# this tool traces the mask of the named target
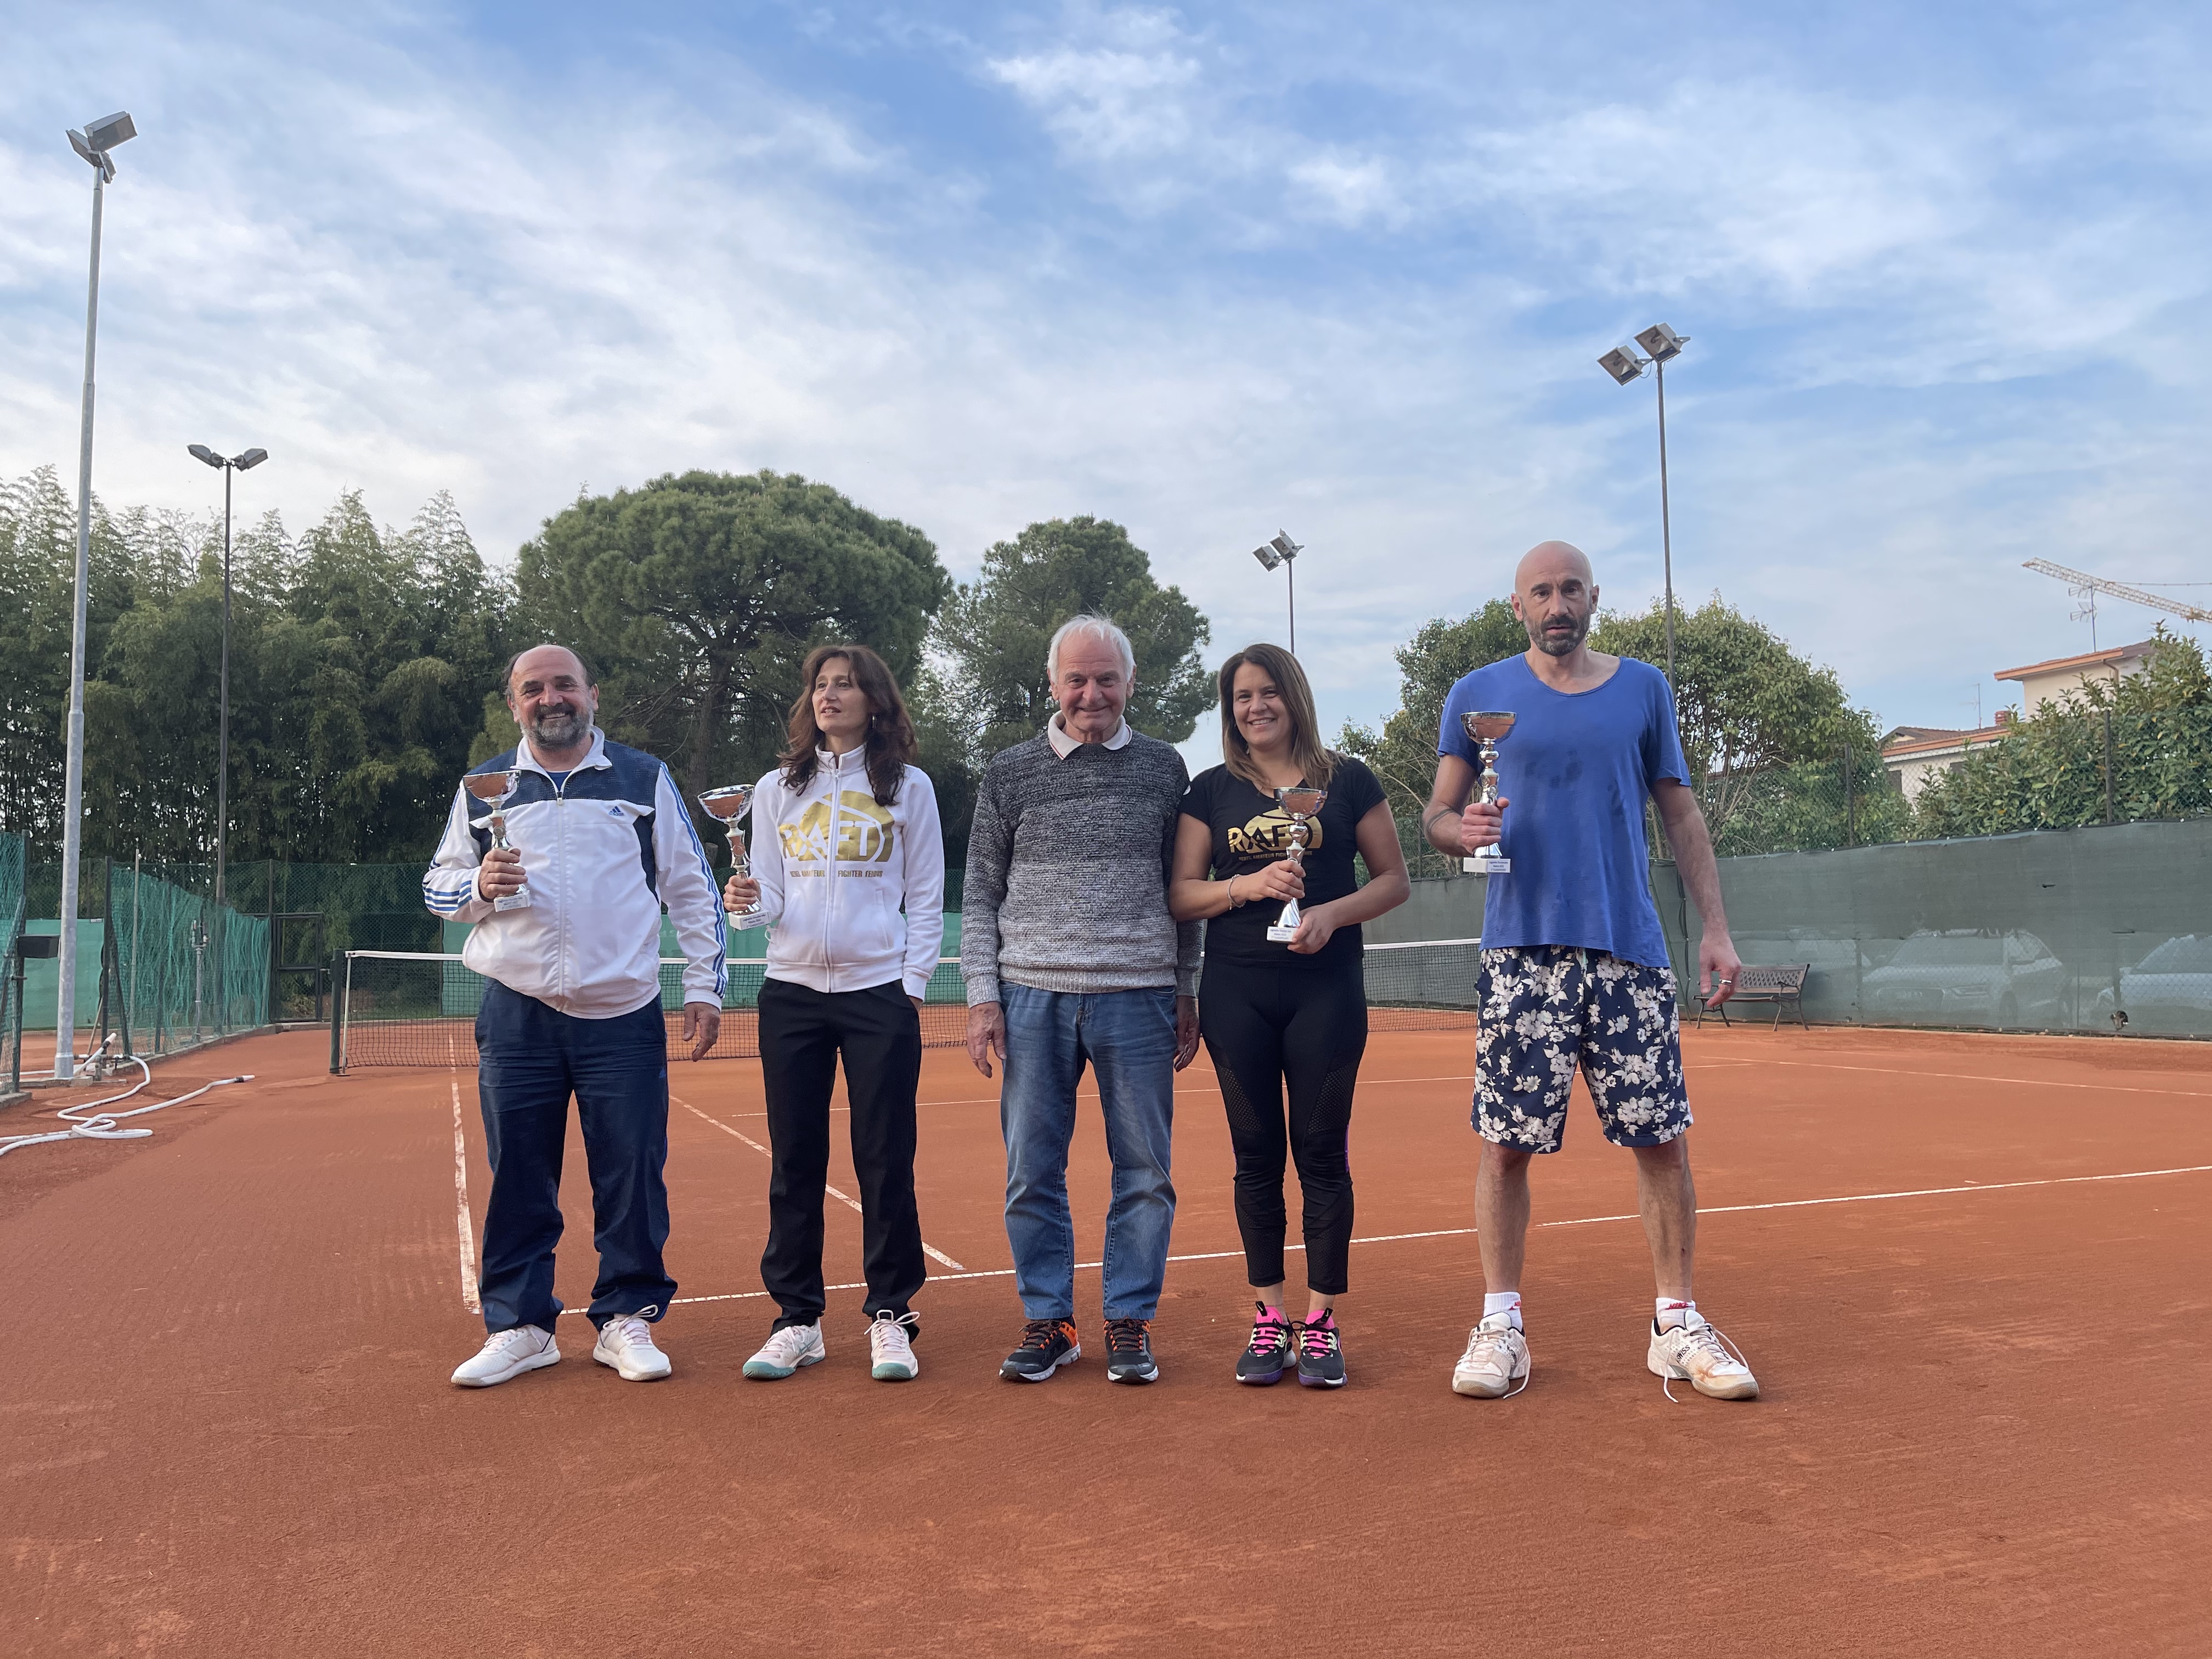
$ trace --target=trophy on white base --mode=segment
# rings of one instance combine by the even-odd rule
[[[1327,799],[1327,790],[1302,785],[1277,787],[1274,792],[1280,809],[1291,821],[1289,860],[1302,871],[1304,852],[1309,838],[1307,821],[1320,812]],[[1285,903],[1276,922],[1267,929],[1269,940],[1288,943],[1296,938],[1303,915],[1298,899],[1291,898]]]
[[[708,813],[721,823],[729,842],[735,874],[750,877],[746,844],[735,825],[750,807],[754,787],[742,785],[720,787],[703,792],[697,798]],[[728,926],[745,930],[764,925],[768,920],[757,900],[744,910],[727,913]]]
[[[516,769],[466,775],[463,781],[464,788],[474,798],[493,807],[489,820],[493,850],[512,850],[507,835],[504,805],[515,792],[522,774]],[[505,911],[532,907],[534,901],[526,883],[515,892],[492,900],[495,911]]]
[[[1498,775],[1495,770],[1498,743],[1510,732],[1516,719],[1513,713],[1501,711],[1466,713],[1462,715],[1463,726],[1469,738],[1477,744],[1483,764],[1479,799],[1484,805],[1495,805],[1498,798]],[[1510,862],[1502,853],[1502,843],[1491,843],[1462,860],[1465,873],[1500,876],[1510,871]]]

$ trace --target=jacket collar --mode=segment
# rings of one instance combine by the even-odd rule
[[[586,757],[570,771],[609,768],[613,764],[605,755],[605,739],[604,732],[594,725],[592,731],[592,742]],[[550,778],[550,771],[537,757],[526,733],[516,745],[514,766],[519,769],[535,771]]]

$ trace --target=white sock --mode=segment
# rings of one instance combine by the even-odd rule
[[[1520,1294],[1516,1291],[1486,1293],[1484,1301],[1483,1317],[1486,1319],[1501,1312],[1509,1314],[1510,1325],[1516,1329],[1523,1328]]]
[[[1696,1310],[1695,1300],[1681,1300],[1662,1297],[1655,1298],[1655,1327],[1662,1331],[1688,1323],[1687,1316]]]

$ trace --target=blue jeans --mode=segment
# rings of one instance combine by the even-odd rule
[[[1054,993],[1006,983],[1002,988],[1006,1049],[1000,1114],[1007,1154],[1006,1227],[1026,1318],[1073,1319],[1075,1245],[1065,1175],[1075,1122],[1077,1088],[1086,1061],[1096,1068],[1114,1177],[1103,1254],[1104,1317],[1152,1319],[1162,1288],[1176,1201],[1170,1175],[1176,999],[1172,989],[1135,989],[1096,994]]]
[[[658,1320],[678,1289],[662,1263],[671,1222],[664,1177],[669,1108],[664,1020],[658,999],[630,1014],[606,1019],[579,1019],[492,981],[487,984],[477,1023],[480,1100],[493,1178],[484,1229],[480,1286],[483,1319],[492,1334],[528,1323],[551,1330],[562,1306],[553,1292],[555,1248],[564,1229],[559,1196],[569,1097],[576,1098],[592,1191],[599,1271],[589,1313],[594,1327],[623,1314]]]

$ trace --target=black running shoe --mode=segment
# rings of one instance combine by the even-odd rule
[[[1109,1321],[1105,1328],[1109,1381],[1125,1383],[1148,1383],[1156,1380],[1159,1374],[1150,1345],[1150,1322],[1132,1318]]]
[[[1081,1353],[1075,1325],[1066,1320],[1032,1320],[1026,1323],[1022,1341],[1001,1365],[1000,1375],[1003,1379],[1035,1382],[1049,1379],[1060,1367],[1079,1359]]]
[[[1317,1318],[1301,1322],[1297,1327],[1297,1378],[1303,1387],[1340,1388],[1346,1381],[1338,1327],[1330,1310],[1325,1309]]]
[[[1266,1304],[1255,1304],[1257,1311],[1249,1345],[1237,1364],[1236,1376],[1237,1382],[1256,1386],[1270,1386],[1278,1382],[1293,1362],[1296,1352],[1292,1325],[1279,1310],[1271,1310]]]

